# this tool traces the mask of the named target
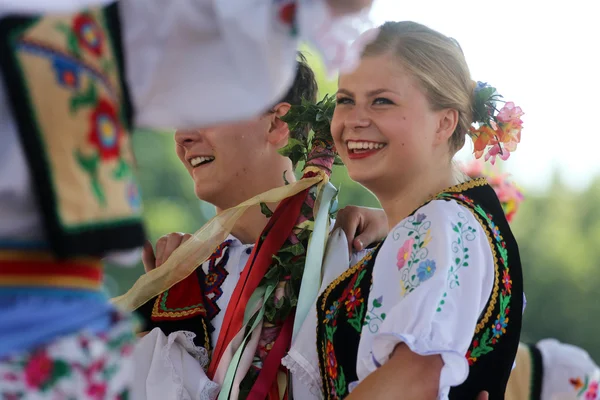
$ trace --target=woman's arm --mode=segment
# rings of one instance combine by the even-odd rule
[[[399,398],[400,392],[402,400],[437,400],[440,375],[443,363],[440,355],[422,356],[411,351],[406,344],[402,343],[396,347],[388,362],[371,374],[352,391],[346,400],[361,400],[365,399],[372,400]]]

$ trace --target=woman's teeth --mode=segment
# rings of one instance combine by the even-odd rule
[[[348,149],[352,151],[359,150],[365,150],[380,149],[384,147],[385,145],[384,143],[368,142],[352,141],[348,141],[347,143]]]

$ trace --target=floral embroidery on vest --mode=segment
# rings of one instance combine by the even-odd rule
[[[377,315],[374,310],[380,307],[382,299],[375,299],[369,312],[368,321],[365,316],[366,312],[365,298],[361,288],[367,275],[367,267],[372,258],[373,252],[370,252],[357,264],[348,270],[334,281],[323,294],[321,302],[322,319],[321,321],[324,327],[324,337],[319,338],[322,348],[322,358],[320,362],[325,371],[327,378],[323,383],[325,392],[329,398],[340,398],[348,392],[346,377],[344,370],[338,363],[333,343],[335,334],[338,328],[338,322],[347,324],[359,335],[363,327],[371,321],[375,327],[375,322],[385,320],[385,314]],[[333,290],[339,287],[343,285],[344,289],[340,296],[332,302],[329,308],[325,311],[325,305],[329,303],[328,299]]]
[[[471,345],[466,355],[469,365],[473,365],[481,357],[493,351],[493,347],[501,338],[505,334],[509,319],[512,283],[508,261],[508,255],[505,242],[497,226],[493,223],[491,214],[485,212],[480,205],[474,205],[473,201],[463,195],[455,193],[442,193],[437,198],[453,199],[463,204],[473,211],[475,217],[485,229],[493,255],[495,266],[496,276],[491,297],[485,314],[479,322]],[[490,318],[496,306],[497,301],[499,306],[493,324],[489,324]],[[500,268],[502,271],[502,278],[499,283]],[[462,260],[458,260],[459,266]]]

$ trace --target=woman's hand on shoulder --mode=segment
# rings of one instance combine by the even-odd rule
[[[334,229],[341,228],[345,233],[348,239],[348,244],[350,253],[363,250],[370,245],[380,241],[385,238],[389,230],[387,217],[385,213],[382,209],[353,206],[346,206],[338,211],[337,217]]]

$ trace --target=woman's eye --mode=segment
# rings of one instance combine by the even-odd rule
[[[394,104],[392,101],[386,98],[376,98],[373,102],[373,104],[382,105],[386,104],[384,105]]]
[[[339,97],[341,98],[337,98],[336,103],[339,105],[348,104],[352,104],[352,100],[350,98],[344,97]]]

